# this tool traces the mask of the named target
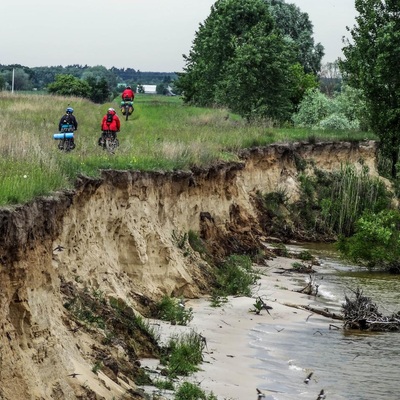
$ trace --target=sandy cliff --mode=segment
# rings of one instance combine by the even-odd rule
[[[176,243],[191,229],[205,240],[210,251],[218,258],[236,250],[256,251],[264,235],[254,199],[258,191],[263,193],[284,188],[292,200],[297,199],[299,186],[297,165],[299,160],[329,171],[339,169],[342,164],[349,163],[357,167],[368,166],[371,174],[376,175],[376,146],[374,142],[356,143],[329,143],[276,145],[242,152],[241,162],[216,165],[206,169],[195,169],[189,172],[159,173],[142,173],[135,171],[103,171],[100,179],[79,178],[74,191],[63,192],[14,208],[2,208],[0,214],[0,399],[8,400],[41,399],[86,399],[122,397],[133,384],[120,370],[104,374],[91,373],[92,378],[83,384],[68,374],[90,372],[101,349],[101,332],[89,329],[73,330],[77,324],[64,305],[79,291],[100,294],[105,300],[112,298],[119,300],[132,309],[144,313],[148,304],[165,294],[195,298],[206,292],[211,267],[194,252],[188,252]],[[134,358],[123,345],[107,349],[107,357],[133,362]]]

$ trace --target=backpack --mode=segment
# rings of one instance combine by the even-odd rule
[[[68,125],[72,125],[72,119],[70,114],[65,114],[63,118],[62,124]]]
[[[113,120],[113,114],[109,113],[107,113],[107,123],[111,123]]]

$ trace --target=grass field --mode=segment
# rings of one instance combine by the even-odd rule
[[[249,125],[239,117],[221,109],[191,107],[184,105],[179,97],[172,97],[137,94],[135,101],[135,111],[127,122],[118,110],[119,100],[101,105],[82,99],[33,94],[12,94],[8,92],[0,92],[0,108],[1,112],[0,127],[0,205],[19,204],[63,188],[70,188],[79,174],[96,177],[101,169],[170,170],[176,169],[187,170],[194,166],[206,166],[221,160],[236,160],[239,149],[282,142],[314,139],[335,140],[355,140],[375,137],[361,133],[312,131],[307,129],[273,128],[263,124]],[[114,155],[104,152],[96,143],[101,134],[100,127],[101,119],[109,107],[115,107],[121,119],[120,146]],[[79,125],[75,138],[76,147],[71,153],[64,153],[57,149],[57,142],[52,135],[58,131],[58,122],[68,105],[72,106]]]

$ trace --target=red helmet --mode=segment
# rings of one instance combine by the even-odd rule
[[[109,114],[114,114],[112,115],[116,114],[116,112],[114,108],[109,108],[108,111]]]

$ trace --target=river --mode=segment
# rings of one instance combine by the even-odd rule
[[[261,324],[251,332],[251,345],[257,350],[256,367],[265,371],[262,378],[268,391],[267,399],[285,400],[305,399],[316,400],[321,389],[325,391],[327,400],[400,400],[400,333],[387,333],[347,332],[329,325],[343,326],[341,322],[332,321],[311,312],[305,328],[304,323],[293,329],[279,332]],[[400,310],[400,276],[369,272],[352,265],[342,263],[331,246],[314,246],[306,248],[321,260],[321,266],[317,267],[316,282],[319,286],[319,296],[315,299],[310,297],[310,306],[327,308],[333,312],[340,312],[341,306],[345,299],[345,295],[352,296],[352,291],[359,287],[365,296],[370,297],[382,314],[389,315]],[[309,371],[314,373],[308,385],[303,382]],[[304,287],[308,277],[297,277],[304,282],[299,282],[299,287]]]

